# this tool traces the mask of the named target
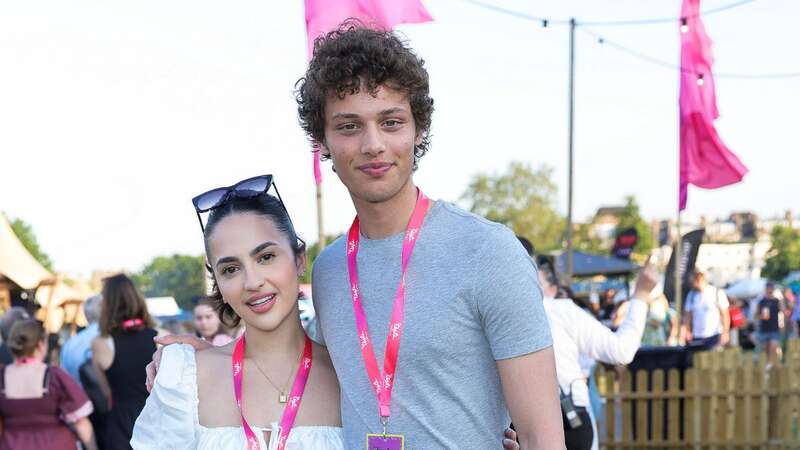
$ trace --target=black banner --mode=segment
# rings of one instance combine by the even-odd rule
[[[629,227],[618,234],[611,252],[613,256],[623,259],[630,259],[630,256],[634,248],[638,241],[638,233],[635,227]]]
[[[684,235],[681,241],[682,246],[680,267],[682,299],[685,299],[692,286],[692,279],[699,248],[702,242],[705,231],[704,229],[699,229]],[[676,252],[673,246],[673,251],[668,264],[666,271],[664,283],[664,293],[670,303],[675,302],[675,260]]]

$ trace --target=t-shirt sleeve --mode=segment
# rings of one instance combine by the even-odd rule
[[[533,261],[526,253],[515,236],[506,227],[492,229],[475,256],[473,267],[473,292],[482,324],[495,361],[512,358],[541,350],[552,345],[552,339],[542,300],[542,292],[538,282],[538,275]]]
[[[719,289],[717,291],[717,299],[718,307],[722,309],[725,309],[730,307],[730,303],[728,298],[726,294],[723,290]]]
[[[183,344],[174,344],[164,347],[161,363],[151,392],[146,401],[144,408],[136,420],[130,443],[131,447],[136,450],[179,449],[187,450],[196,448],[195,437],[195,420],[197,416],[197,387],[196,362],[193,347]]]
[[[687,297],[685,301],[685,312],[692,312],[694,301],[696,295],[695,291],[690,291],[687,295]]]
[[[81,419],[90,415],[93,411],[93,406],[88,397],[78,383],[65,371],[59,367],[50,367],[51,385],[51,389],[57,389],[58,405],[59,413],[66,423],[74,423]]]

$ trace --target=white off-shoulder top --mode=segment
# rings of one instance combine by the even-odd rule
[[[205,427],[199,424],[198,406],[197,369],[194,349],[190,345],[176,344],[164,348],[158,373],[151,393],[141,414],[136,420],[130,445],[137,450],[163,449],[176,450],[192,449],[203,450],[243,450],[247,448],[243,427]],[[341,427],[321,426],[297,426],[292,428],[286,444],[286,450],[344,450],[343,435]],[[275,421],[269,429],[253,427],[262,450],[277,450],[278,432],[271,433],[269,443],[265,442],[263,431],[277,430],[279,425]]]

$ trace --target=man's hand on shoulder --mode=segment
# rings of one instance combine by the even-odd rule
[[[199,338],[193,335],[168,335],[164,336],[158,336],[153,339],[160,346],[152,356],[152,361],[146,367],[146,386],[149,393],[153,386],[161,359],[163,346],[174,344],[189,344],[196,350],[206,349],[212,347],[210,343]]]

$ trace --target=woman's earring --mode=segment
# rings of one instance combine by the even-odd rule
[[[334,173],[336,173],[336,170],[335,165],[331,164],[331,168]]]

